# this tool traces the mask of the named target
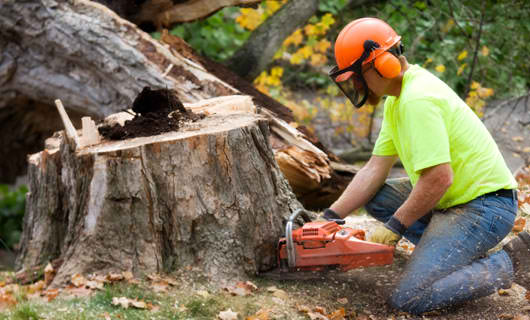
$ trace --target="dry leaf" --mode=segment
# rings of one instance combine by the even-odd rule
[[[526,315],[520,314],[519,314],[515,316],[514,319],[515,320],[530,320],[530,317]]]
[[[220,320],[237,320],[238,318],[238,313],[234,312],[230,309],[229,309],[225,311],[221,311],[218,316]]]
[[[93,281],[95,280],[90,280],[85,283],[85,286],[90,289],[97,290],[102,290],[104,288],[104,284],[103,282]]]
[[[46,285],[44,281],[42,280],[40,280],[35,283],[28,286],[27,285],[27,290],[28,294],[31,294],[42,291],[44,289]]]
[[[270,286],[269,288],[268,286],[266,290],[268,290],[266,291],[272,293],[278,290],[279,289],[275,286]]]
[[[2,293],[4,294],[0,294],[0,310],[1,310],[15,306],[17,304],[17,300],[16,299],[12,294],[8,293]]]
[[[269,311],[267,310],[260,310],[254,315],[252,315],[246,318],[245,320],[269,320]]]
[[[330,320],[344,320],[346,315],[345,310],[344,308],[339,308],[339,309],[335,311],[327,316]]]
[[[314,308],[313,311],[324,315],[326,314],[326,312],[325,308],[318,306]]]
[[[280,298],[276,297],[272,297],[272,299],[271,299],[275,304],[282,305],[284,304],[284,300]]]
[[[526,219],[521,217],[515,220],[514,225],[512,229],[513,232],[517,233],[523,231],[526,223]]]
[[[126,297],[113,297],[112,301],[112,305],[118,305],[126,309],[130,306],[140,309],[145,309],[147,308],[147,304],[145,302],[134,299],[130,299]]]
[[[309,312],[307,315],[309,316],[311,320],[330,320],[325,316],[317,312]]]
[[[81,274],[74,274],[73,276],[72,274],[71,282],[74,286],[79,288],[80,287],[84,287],[87,281],[86,277],[85,279]]]
[[[204,298],[206,298],[210,296],[210,294],[205,290],[198,290],[196,294]]]
[[[504,320],[509,320],[514,319],[514,316],[510,314],[502,313],[504,314],[499,315],[498,318]]]
[[[111,320],[110,314],[107,312],[106,311],[103,315],[104,319],[107,320]]]
[[[247,282],[238,282],[236,285],[236,287],[239,287],[244,289],[248,291],[248,292],[252,292],[257,290],[258,289],[256,285],[249,281],[245,281]]]
[[[110,272],[106,277],[106,280],[110,282],[115,282],[120,281],[124,279],[124,275],[120,273],[114,273]]]
[[[309,313],[311,310],[308,306],[304,305],[297,305],[297,308],[299,312],[305,313]]]
[[[154,292],[159,293],[166,293],[168,290],[168,285],[166,282],[162,281],[156,281],[151,284],[151,286]]]
[[[59,294],[59,290],[57,289],[49,289],[43,292],[43,293],[45,297],[46,297],[48,302],[50,302],[55,299],[58,295]]]
[[[131,271],[126,271],[122,272],[122,274],[125,280],[129,281],[133,279],[133,275]]]
[[[348,299],[346,298],[339,298],[337,301],[341,304],[346,304],[348,303]]]
[[[288,299],[289,296],[288,295],[286,292],[280,289],[276,290],[273,294],[273,296],[277,297],[284,300]]]

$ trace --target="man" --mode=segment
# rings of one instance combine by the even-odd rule
[[[329,220],[342,218],[363,205],[369,213],[384,224],[373,231],[370,241],[391,245],[395,245],[403,236],[414,243],[416,247],[389,302],[394,308],[417,314],[490,294],[501,288],[509,288],[513,281],[530,289],[530,278],[525,269],[530,261],[530,236],[524,232],[507,244],[503,250],[487,255],[512,229],[517,210],[516,189],[517,185],[494,141],[478,117],[446,84],[420,66],[408,64],[402,53],[400,38],[388,24],[376,18],[362,18],[349,23],[339,34],[335,44],[336,67],[330,72],[330,76],[357,108],[367,102],[376,105],[383,96],[387,96],[384,108],[384,120],[370,160],[356,175],[339,199],[324,211],[324,218]],[[385,181],[391,168],[399,157],[410,179]]]

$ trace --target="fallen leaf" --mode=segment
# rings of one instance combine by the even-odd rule
[[[95,280],[90,280],[86,282],[85,285],[87,288],[95,290],[102,290],[104,288],[104,284],[103,282],[93,281]]]
[[[113,297],[112,301],[112,305],[118,305],[126,309],[128,309],[130,305],[131,306],[140,309],[145,309],[147,308],[147,304],[145,302],[134,299],[130,299],[126,297]]]
[[[256,285],[249,281],[245,281],[247,282],[238,282],[236,285],[236,287],[239,287],[244,289],[248,291],[248,292],[252,292],[257,290],[258,289]]]
[[[197,290],[197,295],[202,296],[200,297],[206,298],[210,296],[210,294],[205,290],[199,290],[198,292]]]
[[[522,217],[515,220],[514,225],[512,229],[512,231],[517,233],[523,231],[526,223],[526,219]]]
[[[59,289],[48,289],[43,292],[44,296],[47,298],[48,302],[50,302],[55,299],[58,295],[59,293]]]
[[[283,300],[280,298],[276,297],[272,297],[272,299],[271,299],[275,304],[282,305],[284,304],[284,300]]]
[[[527,315],[519,314],[515,316],[514,319],[515,320],[530,320],[530,317]]]
[[[286,292],[280,289],[276,290],[273,294],[273,296],[277,297],[281,299],[285,299],[284,300],[288,299],[289,296],[288,295]]]
[[[279,289],[275,286],[270,286],[269,288],[268,286],[266,290],[268,290],[266,291],[272,293],[278,290]]]
[[[530,147],[524,147],[522,151],[525,153],[530,153]]]
[[[225,290],[231,294],[233,296],[245,296],[250,294],[250,292],[243,288],[239,287],[225,287],[224,290]]]
[[[297,308],[299,312],[305,313],[309,313],[311,310],[308,306],[304,305],[298,305]]]
[[[45,287],[46,285],[44,281],[42,280],[40,280],[35,283],[28,286],[27,288],[27,292],[30,294],[36,293],[42,291]]]
[[[309,312],[307,315],[309,316],[311,320],[330,320],[325,316],[317,312]]]
[[[0,294],[0,310],[1,310],[15,306],[17,303],[17,301],[15,297],[11,294],[10,294],[2,293],[4,294]]]
[[[502,313],[504,314],[499,315],[498,318],[504,320],[509,320],[514,319],[514,316],[510,314]]]
[[[511,138],[513,139],[512,140],[515,142],[521,142],[525,139],[521,136],[515,136]]]
[[[151,284],[151,286],[154,292],[159,293],[164,293],[168,292],[168,285],[166,282],[162,281],[156,281]]]
[[[521,311],[528,312],[530,312],[530,306],[525,306],[521,308]]]
[[[133,275],[131,271],[125,271],[123,272],[122,273],[122,274],[124,278],[124,279],[128,281],[133,279]]]
[[[344,320],[346,315],[345,310],[344,308],[339,308],[339,309],[335,311],[327,316],[330,320]]]
[[[230,309],[223,311],[221,311],[218,316],[221,320],[237,320],[238,318],[238,313],[234,312]]]
[[[110,314],[107,312],[106,311],[103,315],[104,319],[107,320],[111,320]]]
[[[313,311],[324,315],[326,314],[326,312],[325,308],[318,306],[314,308]]]
[[[337,301],[341,304],[346,304],[348,303],[348,299],[346,298],[339,298]]]
[[[80,274],[73,274],[71,278],[71,282],[74,286],[79,288],[80,287],[84,287],[87,281],[87,279]]]
[[[259,310],[257,313],[246,318],[245,320],[269,320],[269,311],[267,310]]]
[[[111,272],[107,274],[106,279],[107,281],[111,282],[115,282],[120,281],[124,279],[124,275],[120,273],[113,273]]]

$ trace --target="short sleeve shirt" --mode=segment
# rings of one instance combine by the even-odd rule
[[[435,208],[446,208],[470,201],[483,194],[501,189],[517,188],[517,184],[506,164],[494,140],[482,122],[458,95],[442,81],[426,70],[416,65],[410,65],[404,76],[400,97],[389,96],[385,102],[383,124],[373,151],[373,155],[384,156],[398,155],[414,187],[417,182],[422,170],[443,163],[449,163],[453,171],[453,183]]]

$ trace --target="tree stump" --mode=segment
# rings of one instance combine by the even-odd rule
[[[232,114],[228,115],[213,115],[187,125],[176,132],[119,141],[104,141],[99,144],[74,150],[69,146],[63,132],[56,133],[53,138],[47,140],[46,149],[29,157],[29,191],[20,252],[17,261],[17,268],[27,270],[54,260],[63,260],[52,285],[62,284],[76,273],[104,273],[112,271],[131,271],[136,275],[158,272],[168,272],[188,266],[198,267],[214,282],[221,283],[269,269],[275,265],[277,240],[282,235],[284,222],[290,214],[300,206],[278,167],[268,142],[269,130],[267,121],[255,114]]]

